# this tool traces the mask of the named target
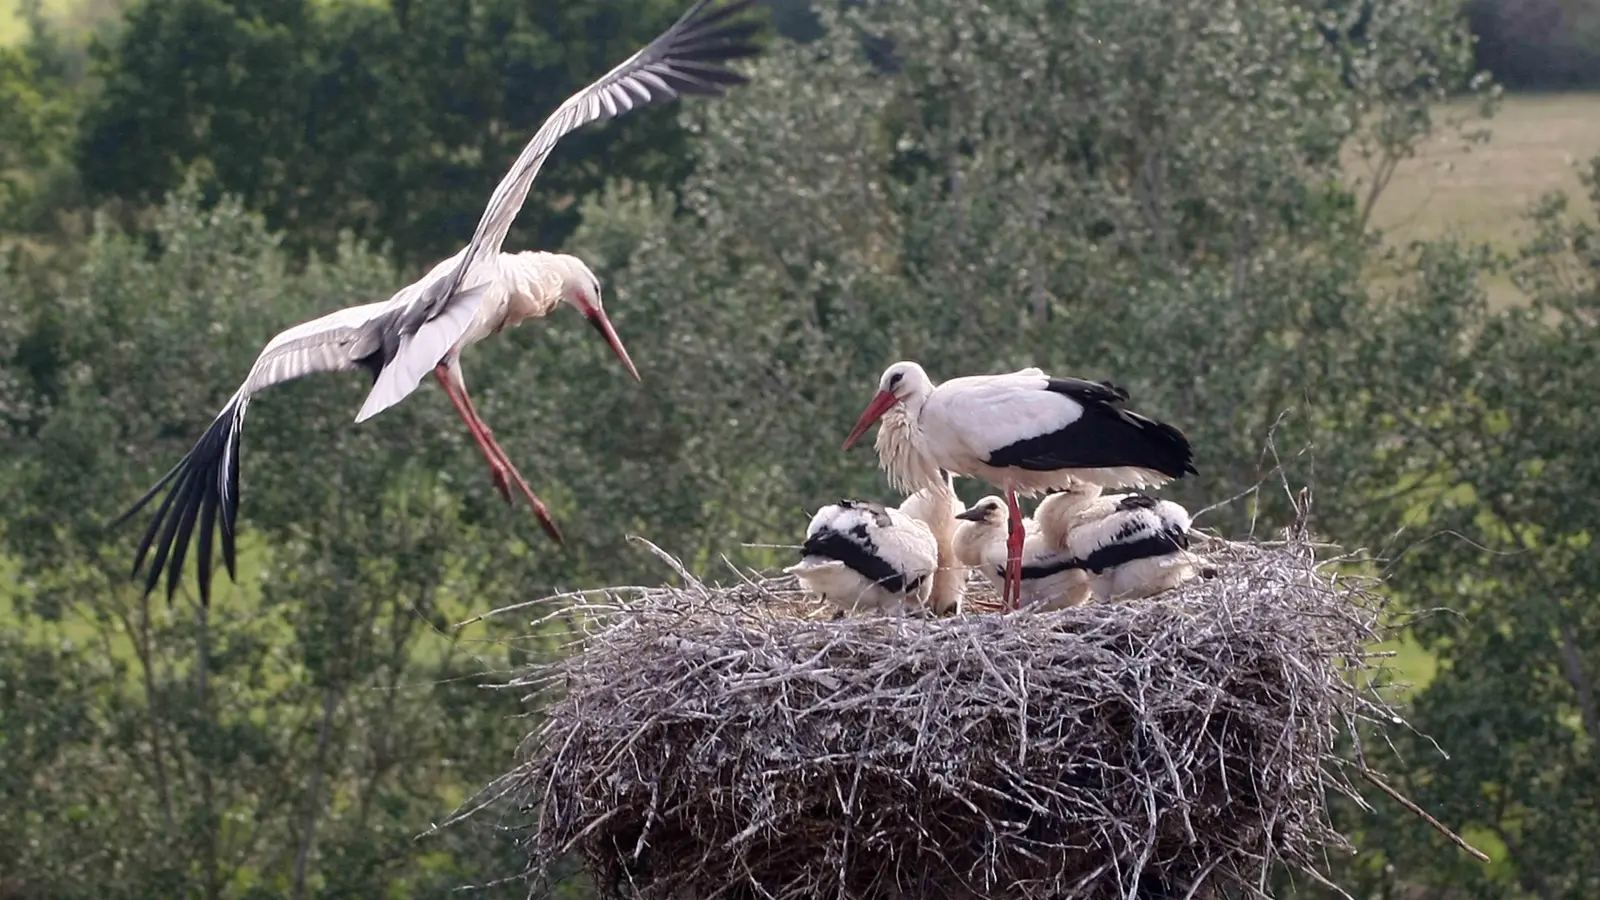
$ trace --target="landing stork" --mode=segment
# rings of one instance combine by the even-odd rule
[[[740,0],[713,9],[713,0],[698,0],[681,18],[646,47],[568,99],[547,118],[494,191],[468,246],[386,300],[340,310],[287,329],[267,343],[244,381],[187,455],[113,524],[113,528],[139,511],[163,488],[170,488],[136,550],[135,575],[155,547],[144,593],[153,592],[165,567],[169,603],[175,594],[191,535],[198,529],[197,570],[201,603],[209,605],[214,531],[219,519],[223,561],[235,580],[240,438],[248,403],[259,391],[315,373],[363,369],[374,383],[355,421],[360,423],[409,396],[430,371],[435,374],[487,460],[496,488],[509,503],[512,480],[529,501],[544,530],[559,544],[562,535],[547,511],[496,441],[468,397],[459,358],[467,346],[566,303],[578,309],[601,334],[635,380],[639,375],[602,308],[599,281],[581,260],[559,253],[502,253],[503,242],[539,170],[560,139],[581,126],[684,95],[716,96],[749,80],[722,64],[758,52],[750,40],[761,25],[726,21],[755,2]]]
[[[1023,518],[1017,499],[1084,482],[1105,487],[1155,487],[1196,472],[1191,444],[1178,428],[1124,409],[1129,393],[1113,384],[1050,376],[1036,367],[998,375],[960,377],[935,385],[919,363],[901,360],[884,371],[877,392],[844,442],[846,451],[893,407],[903,406],[906,415],[886,418],[875,443],[880,463],[897,489],[907,492],[939,484],[941,470],[982,479],[1004,492],[1010,520],[1005,601],[1014,609],[1020,601]]]

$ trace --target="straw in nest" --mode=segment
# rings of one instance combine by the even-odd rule
[[[1365,583],[1340,577],[1302,540],[1271,544],[1224,544],[1210,555],[1217,574],[1148,600],[1035,614],[974,614],[941,619],[811,617],[793,579],[755,580],[730,588],[707,587],[680,570],[683,588],[618,590],[569,612],[586,622],[579,653],[525,673],[515,684],[545,702],[542,726],[525,741],[522,763],[496,785],[525,810],[531,874],[543,873],[576,850],[603,894],[616,897],[793,900],[816,898],[1206,898],[1232,886],[1265,897],[1268,869],[1281,860],[1313,875],[1325,849],[1348,847],[1326,817],[1329,789],[1354,795],[1334,744],[1361,721],[1399,722],[1362,678],[1380,609]]]

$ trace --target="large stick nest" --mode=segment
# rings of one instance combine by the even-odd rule
[[[639,898],[1205,898],[1227,891],[1265,897],[1270,868],[1281,860],[1314,875],[1327,849],[1349,847],[1327,820],[1329,790],[1352,794],[1335,744],[1362,721],[1399,721],[1371,692],[1367,656],[1380,610],[1360,579],[1341,577],[1304,540],[1267,544],[1210,543],[1215,574],[1153,599],[1040,614],[971,614],[935,619],[811,617],[793,579],[753,580],[729,589],[706,586],[679,570],[686,587],[610,591],[606,603],[565,611],[583,630],[577,653],[527,673],[516,683],[544,701],[542,726],[526,740],[522,765],[500,782],[529,815],[530,872],[543,873],[576,850],[603,894]]]

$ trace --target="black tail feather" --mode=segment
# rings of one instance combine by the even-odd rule
[[[223,561],[231,580],[237,581],[236,539],[239,475],[239,450],[243,411],[242,402],[236,399],[218,415],[187,455],[150,490],[111,524],[115,528],[147,505],[164,488],[168,491],[138,545],[132,574],[136,577],[151,550],[155,550],[145,579],[144,592],[146,597],[156,589],[165,570],[167,600],[172,603],[181,580],[182,569],[197,523],[199,528],[195,565],[201,604],[209,607],[213,572],[213,551],[216,527],[220,524]]]
[[[197,579],[200,584],[210,584],[213,572],[213,556],[214,530],[216,515],[221,499],[216,493],[208,492],[203,498],[200,512],[196,563],[197,569]]]
[[[229,455],[229,466],[227,486],[227,494],[232,500],[222,505],[222,548],[224,562],[231,581],[237,582],[235,537],[240,483],[240,459],[238,430],[242,428],[242,420],[237,424],[232,443],[232,451]]]
[[[173,521],[177,524],[171,548],[170,562],[167,568],[167,592],[170,599],[175,593],[184,562],[186,558],[193,530],[200,508],[206,496],[206,480],[201,472],[194,472],[191,476],[182,500]]]
[[[165,513],[165,519],[157,518],[150,527],[151,534],[146,536],[146,542],[160,529],[155,545],[155,555],[151,561],[145,588],[146,595],[152,592],[158,583],[160,575],[171,553],[173,538],[193,481],[194,471],[188,468],[173,484],[166,502],[158,514]]]

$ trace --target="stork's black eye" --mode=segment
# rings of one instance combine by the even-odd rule
[[[889,387],[892,388],[896,386],[903,379],[903,373],[896,372],[889,380]]]

